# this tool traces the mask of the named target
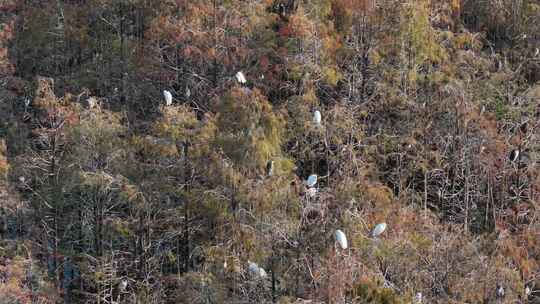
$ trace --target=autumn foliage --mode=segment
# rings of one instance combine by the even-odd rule
[[[279,0],[245,1],[234,0],[150,1],[140,0],[34,1],[0,0],[0,299],[0,303],[530,303],[540,303],[540,153],[540,6],[535,1],[349,0]],[[334,239],[337,228],[344,232],[349,244],[344,250]],[[374,226],[385,222],[388,228],[379,236],[371,235]],[[166,105],[163,90],[172,92],[172,105]],[[315,187],[306,185],[311,174],[318,175]],[[320,124],[313,115],[320,110]]]

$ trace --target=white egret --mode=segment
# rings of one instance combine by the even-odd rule
[[[518,160],[519,158],[520,153],[519,149],[515,149],[511,151],[509,156],[509,160],[512,162],[514,162]]]
[[[538,57],[536,56],[540,55],[540,48],[536,48],[535,51],[533,58],[534,57]]]
[[[342,249],[347,249],[348,245],[348,244],[346,236],[343,231],[339,230],[336,230],[335,235],[336,240]]]
[[[272,176],[273,174],[274,162],[275,161],[271,160],[267,162],[266,170],[267,176]]]
[[[500,71],[504,68],[504,65],[502,60],[497,60],[497,70]]]
[[[124,280],[122,280],[119,284],[119,291],[123,293],[124,292],[125,292],[127,288],[128,282],[125,278]]]
[[[257,264],[250,261],[248,261],[248,270],[251,274],[255,275],[259,273],[259,268]]]
[[[266,272],[263,268],[259,267],[259,277],[261,278],[265,278],[267,277],[267,273]]]
[[[422,303],[422,299],[423,297],[421,292],[417,292],[419,293],[416,293],[415,297],[415,301],[414,303],[418,304]]]
[[[307,186],[311,188],[312,187],[314,187],[317,182],[317,175],[315,174],[311,174],[308,178],[306,182]]]
[[[505,291],[503,286],[499,284],[497,284],[496,295],[499,298],[501,298],[505,296]]]
[[[165,99],[165,103],[167,107],[168,106],[172,105],[172,95],[170,91],[166,90],[164,90],[163,93]]]
[[[322,117],[320,111],[316,110],[313,115],[313,121],[316,126],[320,126],[321,124]]]
[[[95,108],[98,104],[98,100],[94,97],[92,96],[87,99],[87,104],[89,109],[91,109]]]
[[[267,276],[266,272],[263,268],[259,267],[256,263],[249,261],[248,262],[248,270],[251,275],[255,277],[264,278]]]
[[[280,3],[278,6],[278,9],[279,15],[283,16],[285,13],[285,7],[284,3]]]
[[[237,72],[235,76],[237,81],[241,84],[245,84],[247,81],[242,71],[238,71],[240,72]]]
[[[381,223],[377,224],[371,233],[371,237],[377,237],[383,233],[386,230],[387,224],[383,222],[384,223]]]

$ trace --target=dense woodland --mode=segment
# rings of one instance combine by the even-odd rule
[[[4,0],[0,0],[0,304],[53,303],[292,303],[540,303],[540,2],[531,0]],[[380,223],[387,223],[384,232],[372,230]]]

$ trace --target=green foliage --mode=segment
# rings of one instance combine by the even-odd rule
[[[119,138],[127,129],[120,123],[120,119],[117,114],[106,111],[101,111],[90,111],[83,113],[80,123],[69,130],[68,137],[71,142],[75,143],[74,148],[77,149],[75,153],[80,161],[88,161],[91,156],[102,154],[107,155],[116,152],[121,142]],[[85,148],[90,147],[90,149]]]
[[[403,60],[408,63],[410,68],[415,68],[424,64],[435,64],[440,63],[445,60],[446,56],[445,52],[438,42],[436,34],[429,21],[429,10],[428,1],[420,0],[408,1],[402,5],[402,16],[400,32],[401,37],[400,42],[404,57]]]
[[[175,141],[181,142],[186,141],[193,141],[196,134],[197,128],[199,123],[195,117],[195,113],[185,106],[182,106],[169,109],[165,109],[163,119],[157,122],[154,127],[156,135],[163,137],[167,137]]]
[[[264,168],[268,160],[281,155],[282,135],[284,127],[284,121],[280,116],[272,111],[272,107],[266,99],[262,96],[258,90],[252,90],[236,88],[222,98],[218,106],[217,125],[219,132],[216,137],[216,145],[236,164],[246,168]]]

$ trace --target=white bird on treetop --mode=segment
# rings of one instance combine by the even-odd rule
[[[314,113],[313,118],[313,122],[316,124],[314,125],[320,126],[321,124],[322,117],[320,111],[316,110]]]
[[[311,188],[311,187],[315,186],[315,185],[317,182],[317,175],[315,174],[311,174],[308,178],[306,182],[307,186]]]
[[[343,231],[339,230],[336,230],[335,235],[336,240],[342,249],[347,249],[348,245],[348,244],[346,236]]]
[[[501,298],[505,296],[505,291],[503,286],[499,284],[497,284],[496,295],[499,298]]]
[[[416,293],[415,297],[415,301],[414,303],[418,304],[422,303],[422,299],[423,297],[421,292],[417,292],[419,293]]]
[[[126,288],[127,288],[128,282],[125,278],[124,280],[122,280],[119,284],[119,288],[120,292],[125,292]]]
[[[93,96],[89,97],[86,101],[87,101],[88,108],[91,109],[97,106],[98,104],[98,100],[94,97]]]
[[[250,273],[252,275],[256,277],[265,278],[267,275],[265,270],[257,265],[256,263],[249,261],[248,262],[248,270]]]
[[[273,174],[274,162],[275,161],[271,160],[267,162],[267,165],[266,170],[267,176],[272,176]]]
[[[382,234],[385,230],[387,226],[387,224],[385,223],[381,223],[377,224],[371,233],[371,237],[377,237]]]
[[[267,277],[267,273],[266,272],[263,268],[259,267],[259,276],[260,278],[264,278]]]
[[[166,90],[164,90],[163,93],[165,99],[165,103],[167,107],[168,106],[172,105],[172,95],[170,91]]]
[[[253,274],[257,274],[258,272],[258,266],[257,264],[250,261],[248,261],[248,268],[249,272]]]
[[[510,161],[513,162],[517,161],[519,157],[520,153],[519,149],[515,149],[511,151],[509,157]]]
[[[237,81],[242,84],[245,84],[247,81],[242,71],[238,71],[240,72],[237,72],[235,76]]]

